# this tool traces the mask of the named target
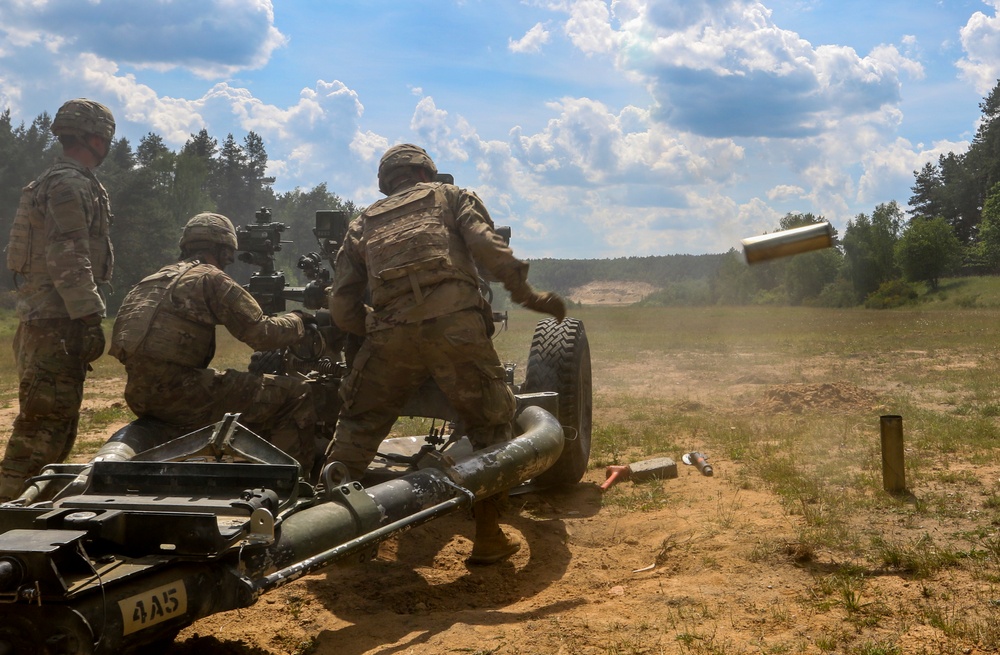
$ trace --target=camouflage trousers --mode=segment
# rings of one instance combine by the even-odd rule
[[[187,367],[146,358],[133,357],[126,362],[127,377],[125,399],[130,409],[139,417],[151,417],[178,427],[178,435],[221,421],[226,413],[240,413],[239,422],[297,460],[306,476],[311,474],[316,454],[315,434],[317,420],[309,385],[301,380],[285,376],[259,375],[231,369],[223,371]]]
[[[434,380],[458,414],[474,447],[481,448],[510,439],[516,399],[506,382],[506,375],[486,330],[481,311],[470,309],[416,324],[406,324],[369,333],[354,360],[353,368],[341,386],[342,405],[334,440],[327,451],[327,462],[338,461],[345,464],[352,479],[360,479],[375,456],[382,440],[387,436],[409,396],[429,378]]]
[[[0,501],[18,496],[26,479],[37,474],[45,464],[64,462],[75,442],[85,379],[88,368],[81,355],[84,326],[80,321],[66,319],[44,319],[21,322],[15,334],[13,345],[19,379],[19,410],[0,468]]]

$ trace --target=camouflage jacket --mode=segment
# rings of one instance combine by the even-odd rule
[[[126,296],[116,318],[112,333],[110,353],[124,363],[133,358],[145,358],[195,368],[206,368],[212,359],[215,351],[215,326],[222,324],[236,338],[257,350],[268,350],[287,346],[299,340],[304,334],[304,326],[300,318],[292,314],[276,317],[267,317],[250,294],[226,273],[214,266],[190,260],[169,265],[139,282]]]
[[[512,293],[522,293],[530,288],[527,284],[528,264],[515,258],[512,251],[495,231],[493,222],[481,200],[472,192],[454,185],[432,182],[408,187],[374,204],[352,222],[335,262],[336,283],[331,291],[330,308],[333,319],[340,328],[359,335],[403,324],[419,322],[469,308],[484,308],[486,303],[479,290],[477,267],[485,268]],[[447,229],[445,241],[450,249],[449,264],[434,268],[435,264],[421,265],[414,275],[395,277],[381,275],[372,262],[373,254],[369,241],[374,231],[365,227],[384,206],[403,194],[432,198],[437,206],[416,210],[422,219],[432,213]],[[404,250],[413,248],[414,238],[401,235],[395,243],[388,239],[379,244],[381,248]],[[365,303],[369,292],[373,305],[370,309]],[[419,225],[432,227],[433,221],[425,220]],[[381,260],[393,260],[391,255],[376,257]]]
[[[110,282],[113,266],[113,253],[110,237],[111,211],[107,192],[90,170],[72,158],[59,157],[53,166],[23,189],[7,249],[8,268],[24,277],[18,288],[17,312],[21,320],[60,318],[78,318],[92,314],[105,315],[105,304],[97,285]]]

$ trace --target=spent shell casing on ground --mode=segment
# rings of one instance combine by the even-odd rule
[[[794,228],[760,236],[747,238],[741,241],[747,263],[752,264],[820,249],[833,246],[834,240],[834,230],[829,222],[826,221],[802,227]]]

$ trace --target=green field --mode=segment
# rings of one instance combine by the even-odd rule
[[[586,323],[593,353],[595,394],[593,468],[702,449],[719,462],[736,488],[777,496],[794,528],[794,535],[757,540],[747,557],[804,567],[814,581],[809,612],[818,607],[839,617],[836,623],[856,636],[827,640],[830,652],[901,653],[895,637],[877,640],[875,634],[904,634],[914,622],[939,632],[947,645],[925,652],[968,652],[966,643],[992,651],[1000,645],[1000,618],[994,610],[1000,596],[1000,361],[996,356],[1000,326],[1000,305],[992,288],[969,285],[979,300],[957,306],[951,293],[912,308],[887,311],[773,307],[636,309],[632,308],[585,308],[574,313]],[[883,490],[880,415],[903,416],[906,492],[892,495]],[[659,510],[678,500],[657,486],[635,485],[605,496],[605,508],[627,512]],[[520,324],[533,318],[519,313],[511,321],[517,326],[497,341],[506,355],[522,364],[528,338]],[[734,501],[714,517],[721,525],[754,521],[753,510]],[[920,589],[909,599],[876,582],[888,575]]]
[[[932,627],[945,641],[930,652],[996,651],[1000,639],[1000,465],[1000,360],[996,356],[1000,326],[1000,286],[979,279],[944,281],[941,291],[916,306],[896,310],[834,309],[771,306],[684,308],[582,307],[571,313],[585,323],[593,356],[594,428],[590,480],[601,480],[604,466],[699,449],[708,454],[722,480],[736,491],[732,501],[719,501],[712,517],[716,531],[755,521],[754,508],[742,505],[739,494],[761,493],[778,500],[789,529],[772,537],[755,537],[745,550],[746,562],[767,563],[807,576],[810,593],[800,604],[836,628],[835,636],[809,642],[824,652],[901,653],[899,638],[915,624]],[[892,495],[883,490],[878,417],[887,414],[903,416],[907,492]],[[666,510],[679,499],[670,496],[669,485],[619,485],[603,497],[603,511],[622,515]],[[129,418],[111,387],[124,376],[121,365],[105,356],[95,366],[94,379],[110,409],[85,416],[94,436],[83,441],[79,456],[101,444],[100,426]],[[494,340],[503,360],[517,363],[516,381],[522,380],[536,315],[518,308]],[[244,367],[250,350],[221,333],[217,366]],[[16,405],[16,380],[10,358],[0,358],[0,390],[9,408]],[[9,341],[14,321],[0,321],[0,334]],[[890,591],[889,581],[902,581],[905,592]],[[742,649],[691,650],[685,652],[750,652]]]

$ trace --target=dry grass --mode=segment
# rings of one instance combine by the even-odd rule
[[[1000,434],[1000,365],[994,355],[1000,308],[945,310],[938,305],[890,312],[796,308],[658,308],[586,307],[573,313],[586,324],[593,355],[595,406],[591,481],[605,465],[701,449],[717,464],[719,491],[707,498],[679,496],[682,481],[618,485],[602,497],[600,511],[612,525],[571,521],[573,562],[551,592],[590,599],[595,608],[535,623],[531,633],[553,652],[560,643],[571,652],[636,653],[835,653],[856,654],[996,652],[1000,639],[996,602],[1000,595],[1000,468],[996,457]],[[607,590],[595,593],[591,578],[603,568],[607,550],[636,568],[654,561],[661,574],[625,593],[649,596],[615,617],[600,611]],[[881,413],[904,416],[908,494],[891,496],[882,489],[878,433]],[[515,309],[508,328],[495,339],[503,360],[516,362],[522,378],[536,315]],[[718,596],[705,587],[693,592],[679,586],[692,573],[727,576],[735,592]],[[500,653],[537,652],[511,623],[507,639],[485,648]],[[421,572],[430,579],[454,573],[444,564]],[[443,627],[452,650],[471,646]],[[482,602],[483,588],[456,599],[456,603]],[[649,529],[654,551],[642,556],[642,531]],[[319,640],[316,653],[334,652],[332,641]],[[664,536],[646,518],[671,524]],[[698,512],[695,530],[683,528],[691,512]],[[775,590],[754,583],[762,576],[775,581]],[[361,576],[350,589],[368,589]],[[797,591],[792,595],[776,595],[779,588]]]

